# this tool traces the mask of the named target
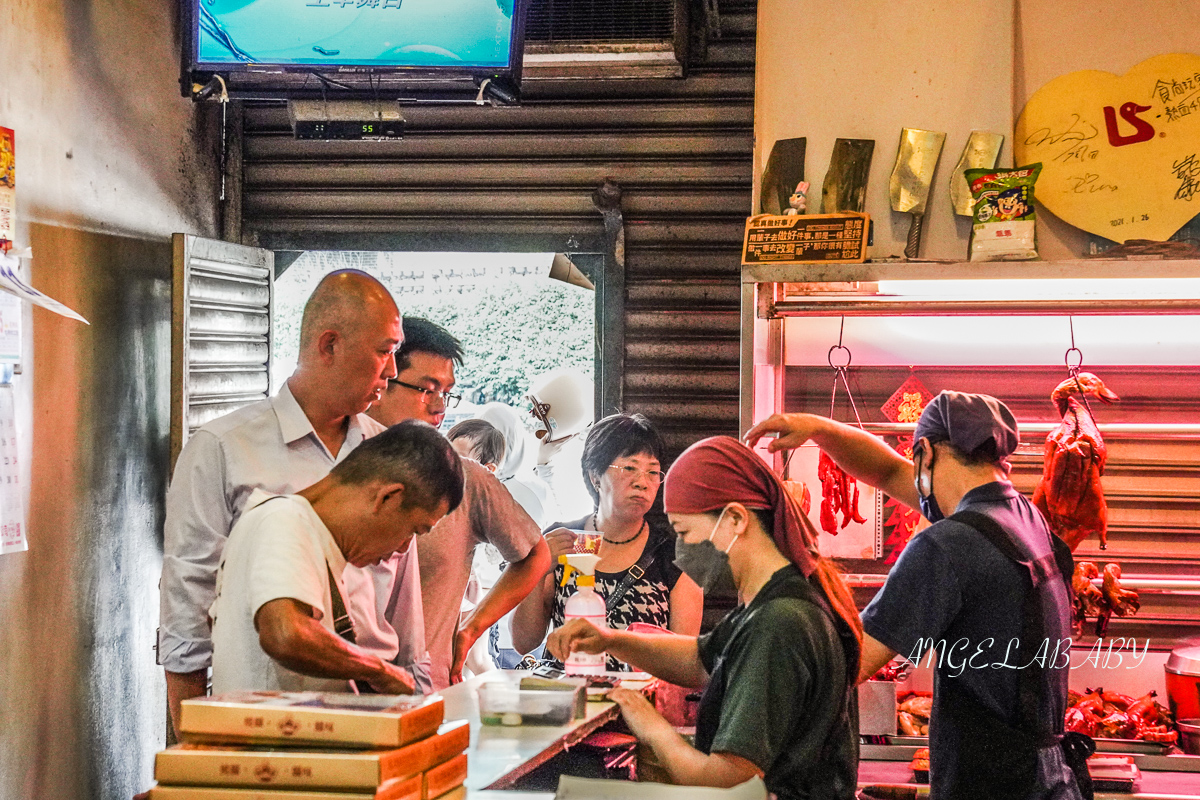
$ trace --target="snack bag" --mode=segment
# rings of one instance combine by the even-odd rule
[[[979,168],[965,170],[964,174],[973,195],[973,225],[970,243],[969,261],[1034,260],[1038,258],[1036,247],[1034,196],[1034,185],[1042,167],[1041,162],[1028,166],[1007,170]]]

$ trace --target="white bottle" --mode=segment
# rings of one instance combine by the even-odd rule
[[[601,559],[597,556],[590,554],[573,554],[560,556],[560,560],[566,564],[568,569],[572,568],[578,571],[576,579],[576,592],[566,600],[564,611],[564,624],[573,619],[585,619],[600,630],[607,628],[605,601],[596,593],[594,572],[596,563]],[[576,675],[602,675],[606,669],[606,654],[602,652],[598,654],[592,654],[576,651],[569,655],[565,664],[565,673]]]

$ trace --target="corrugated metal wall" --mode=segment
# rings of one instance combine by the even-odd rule
[[[520,107],[405,106],[406,138],[393,142],[319,142],[294,140],[283,104],[246,104],[242,134],[243,182],[241,220],[243,241],[278,250],[335,249],[604,252],[603,226],[590,194],[606,177],[622,185],[626,228],[624,409],[643,412],[660,424],[674,452],[705,435],[737,432],[739,268],[741,233],[751,194],[755,4],[752,0],[722,0],[720,36],[693,50],[693,64],[685,80],[527,81]]]

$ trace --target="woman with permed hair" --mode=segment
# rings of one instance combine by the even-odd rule
[[[598,421],[587,435],[581,461],[583,477],[596,506],[593,513],[584,518],[550,525],[545,533],[554,566],[515,611],[512,624],[514,647],[523,654],[532,651],[541,643],[549,628],[563,625],[565,602],[576,590],[574,573],[563,582],[564,567],[558,563],[558,555],[575,552],[578,530],[600,533],[594,589],[606,602],[608,627],[621,631],[634,623],[645,623],[683,635],[697,636],[703,611],[703,596],[700,588],[675,565],[675,534],[668,526],[646,520],[662,485],[665,450],[661,437],[650,421],[640,414],[615,414]],[[631,667],[609,656],[607,670],[630,671]]]

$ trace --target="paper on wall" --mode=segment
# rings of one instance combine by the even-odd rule
[[[24,283],[18,275],[19,259],[13,256],[0,254],[0,288],[32,303],[62,316],[77,320],[89,324],[87,320],[79,314],[65,305]]]
[[[836,535],[831,535],[820,528],[820,509],[822,484],[818,477],[818,468],[820,449],[814,444],[809,443],[794,450],[788,465],[788,479],[805,483],[811,495],[810,520],[819,534],[818,546],[822,555],[833,558],[862,559],[879,559],[882,554],[882,539],[880,495],[874,488],[861,483],[858,510],[867,522],[859,523],[852,521]]]
[[[0,363],[11,362],[15,363],[21,360],[22,302],[16,296],[0,291]]]
[[[19,450],[15,410],[14,392],[12,386],[0,386],[0,554],[25,551],[28,547],[25,533],[26,523],[23,502],[23,486],[21,481],[18,454]]]

